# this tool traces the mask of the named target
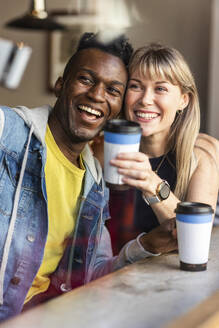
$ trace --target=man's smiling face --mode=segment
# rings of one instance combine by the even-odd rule
[[[95,48],[90,48],[79,51],[76,55],[72,67],[64,81],[60,78],[56,81],[55,89],[56,95],[58,99],[55,107],[56,115],[63,129],[72,142],[86,142],[92,139],[102,128],[107,120],[116,117],[121,110],[123,98],[127,81],[127,72],[122,60],[115,56]]]

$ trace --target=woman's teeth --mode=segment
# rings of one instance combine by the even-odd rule
[[[136,112],[136,116],[147,119],[152,119],[157,117],[158,115],[159,114],[153,113],[148,113],[140,112]]]

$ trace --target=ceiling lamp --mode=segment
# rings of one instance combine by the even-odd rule
[[[65,26],[64,25],[54,21],[53,19],[48,16],[48,14],[45,9],[45,0],[31,0],[30,12],[22,16],[17,18],[10,21],[6,24],[7,27],[16,28],[28,29],[39,30],[50,30],[48,31],[57,30],[64,30]]]

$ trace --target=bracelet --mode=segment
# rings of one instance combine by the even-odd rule
[[[137,243],[139,247],[145,254],[145,255],[149,257],[150,256],[158,256],[162,254],[160,253],[152,253],[144,249],[144,248],[141,244],[139,239],[141,239],[139,238],[147,233],[144,232],[140,234],[139,234],[137,238],[136,239]]]

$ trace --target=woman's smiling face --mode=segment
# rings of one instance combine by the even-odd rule
[[[128,83],[125,100],[125,111],[127,119],[137,122],[141,125],[143,136],[161,135],[160,136],[165,138],[168,134],[171,126],[175,118],[177,110],[182,110],[187,106],[189,98],[187,94],[182,94],[179,86],[173,84],[169,81],[159,77],[152,79],[146,76],[142,76],[139,71],[134,71],[131,75]]]

